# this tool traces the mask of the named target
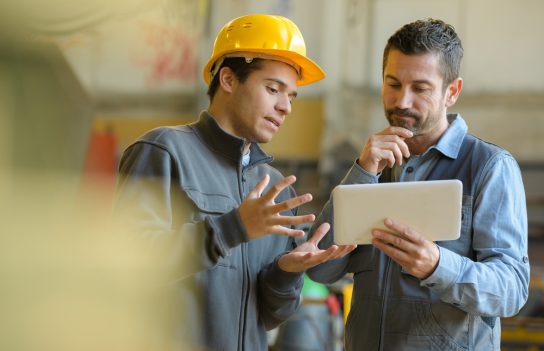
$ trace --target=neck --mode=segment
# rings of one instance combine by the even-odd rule
[[[237,135],[234,133],[234,129],[227,114],[226,114],[224,109],[221,109],[215,108],[213,104],[211,104],[208,108],[207,110],[214,118],[218,124],[223,130],[232,135]]]
[[[423,153],[429,148],[437,142],[435,141],[431,141],[425,138],[427,137],[423,135],[418,135],[406,140],[405,141],[409,149],[410,153],[410,155],[419,155]]]

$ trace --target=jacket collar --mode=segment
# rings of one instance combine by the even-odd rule
[[[243,139],[228,133],[221,128],[213,116],[208,111],[202,111],[199,117],[199,120],[192,125],[196,129],[198,134],[211,149],[220,154],[240,164],[243,155],[244,141]],[[250,145],[251,155],[251,160],[249,165],[262,162],[271,162],[273,158],[264,152],[258,144],[253,143]]]

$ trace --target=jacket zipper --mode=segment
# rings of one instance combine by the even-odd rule
[[[384,337],[385,321],[385,317],[387,309],[387,302],[390,288],[391,280],[390,278],[392,261],[389,257],[385,256],[387,261],[385,271],[385,278],[383,291],[382,296],[382,304],[380,320],[380,324],[379,343],[378,350],[382,351],[384,346],[383,343]]]
[[[244,340],[244,336],[246,332],[246,327],[248,304],[249,300],[250,278],[249,266],[247,254],[248,247],[248,243],[242,243],[241,245],[242,265],[244,270],[243,281],[243,290],[241,304],[242,311],[240,311],[241,319],[239,330],[240,330],[239,337],[239,350],[245,350]],[[245,178],[247,171],[262,163],[267,163],[268,159],[262,159],[243,168],[240,162],[239,164],[239,184],[240,202],[242,202],[244,198],[244,189],[246,185],[246,180]]]
[[[242,323],[241,321],[240,335],[239,350],[245,350],[245,346],[244,342],[245,338],[247,321],[247,309],[249,297],[249,288],[250,284],[249,281],[247,251],[247,243],[243,243],[241,248],[242,256],[242,263],[244,268],[243,283],[243,291],[241,305],[242,309],[241,313],[242,319],[241,317]]]
[[[238,350],[245,351],[245,345],[244,343],[246,331],[248,302],[249,300],[249,289],[250,287],[249,270],[247,252],[247,243],[241,243],[241,251],[243,272],[241,304],[241,309],[240,313],[241,319],[240,323],[239,346]],[[240,201],[242,202],[244,198],[244,194],[246,185],[246,180],[245,178],[248,167],[244,169],[240,162],[239,167],[239,175],[240,173],[239,185]]]

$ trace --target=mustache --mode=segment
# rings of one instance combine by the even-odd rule
[[[387,114],[389,117],[394,114],[396,115],[412,117],[417,119],[421,119],[421,115],[420,114],[409,109],[405,109],[394,108],[386,110]]]

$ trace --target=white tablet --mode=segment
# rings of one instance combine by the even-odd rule
[[[336,244],[371,244],[371,230],[375,228],[386,229],[384,225],[384,219],[388,217],[408,225],[432,241],[445,240],[459,239],[461,226],[462,190],[462,183],[458,180],[437,180],[433,181],[405,182],[372,184],[339,185],[332,191],[334,214],[334,235]]]

